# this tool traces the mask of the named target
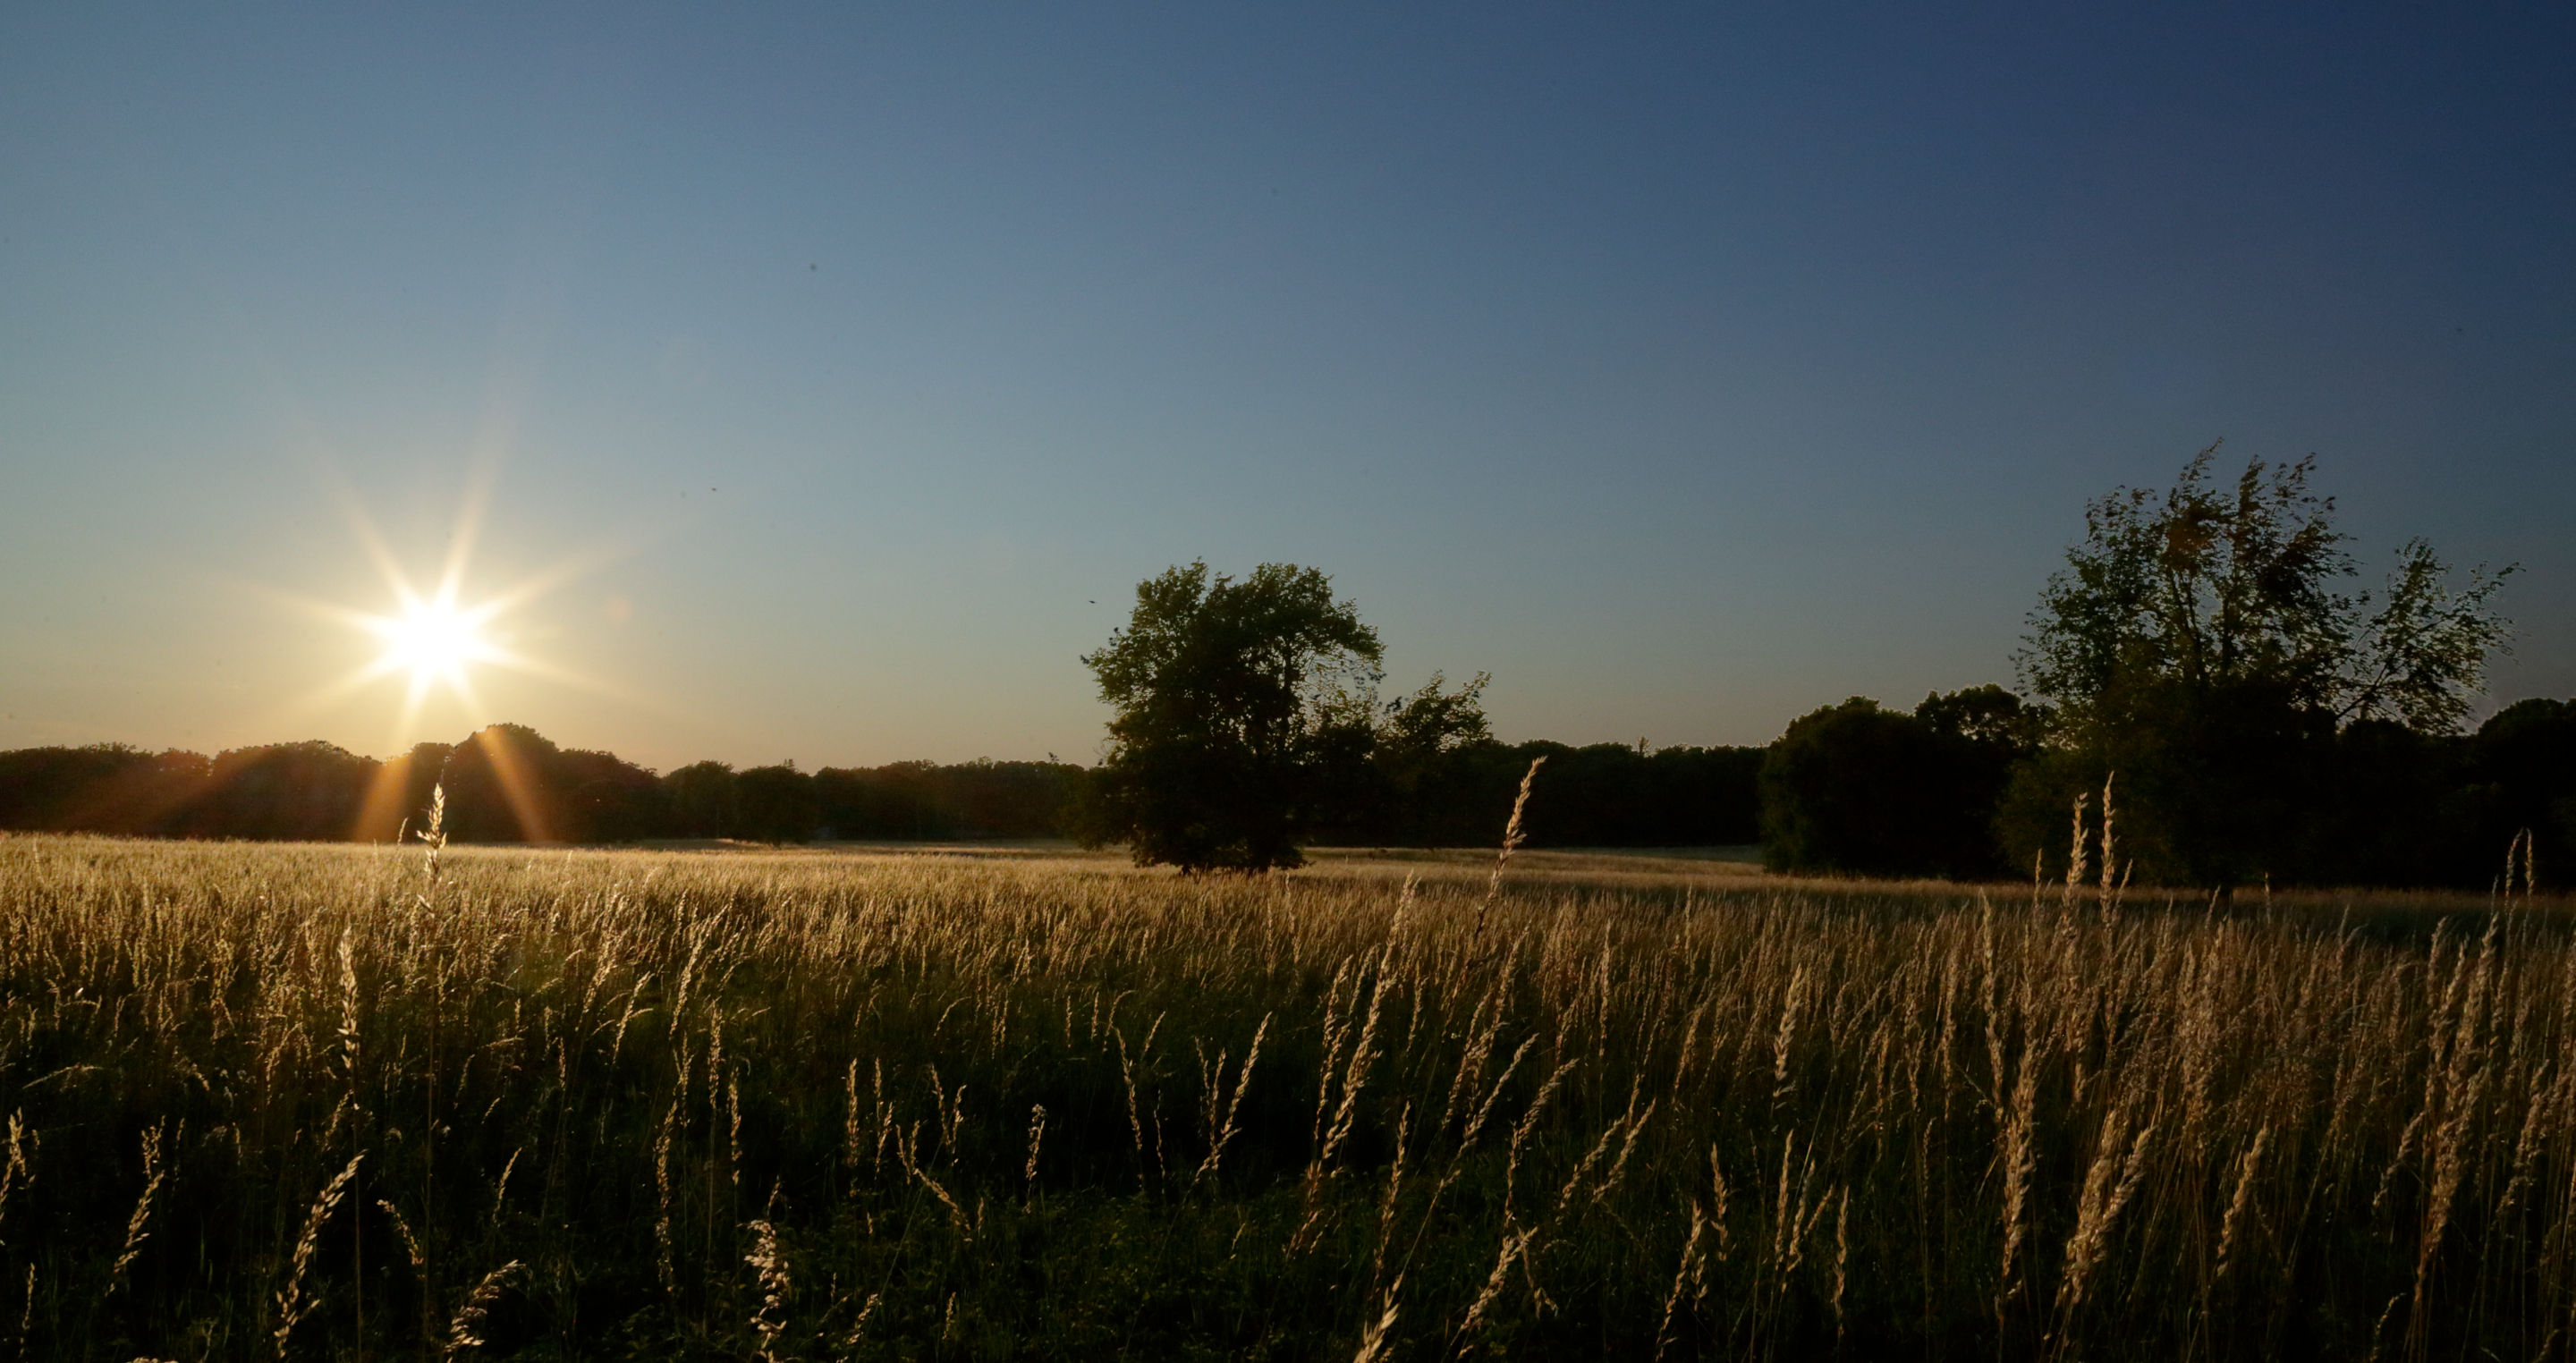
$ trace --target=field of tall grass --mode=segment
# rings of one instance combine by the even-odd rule
[[[1444,1358],[1461,1356],[2549,1359],[2570,1354],[2576,1270],[2576,958],[2551,899],[2172,901],[2144,894],[1789,883],[1683,863],[1521,862],[1497,885],[1472,864],[1334,859],[1284,879],[1189,882],[1096,859],[488,850],[176,844],[4,836],[0,856],[0,1346],[26,1358]]]

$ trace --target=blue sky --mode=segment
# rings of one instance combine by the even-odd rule
[[[2004,679],[2030,603],[2099,492],[2165,482],[2197,448],[2319,462],[2367,564],[2420,532],[2457,562],[2521,560],[2504,604],[2523,632],[2496,696],[2576,695],[2576,16],[2566,7],[1353,6],[124,8],[100,3],[0,10],[0,746],[113,740],[204,749],[317,736],[369,753],[502,718],[654,765],[1094,755],[1105,715],[1076,656],[1106,639],[1139,580],[1179,561],[1320,566],[1388,640],[1390,687],[1489,669],[1494,723],[1506,738],[1761,743],[1813,705]],[[399,676],[320,696],[378,646],[309,604],[389,610],[353,511],[415,579],[434,578],[472,488],[490,491],[462,584],[467,601],[546,580],[489,630],[547,673],[476,669],[476,705],[438,691],[403,728]]]

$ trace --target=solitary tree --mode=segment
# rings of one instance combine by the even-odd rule
[[[2189,462],[2172,490],[2118,489],[2087,507],[2085,536],[2044,589],[2017,662],[2026,688],[2056,708],[2048,754],[2025,771],[2009,807],[2019,856],[2050,845],[2071,791],[2096,786],[2114,769],[2124,790],[2122,840],[2150,875],[2221,886],[2287,868],[2325,748],[2342,724],[2390,720],[2427,734],[2455,732],[2482,684],[2485,661],[2510,635],[2491,600],[2510,569],[2476,571],[2454,592],[2447,567],[2420,538],[2404,545],[2383,594],[2345,590],[2357,567],[2332,519],[2333,501],[2309,490],[2314,457],[2283,465],[2251,459],[2230,486],[2211,479],[2215,444]]]
[[[1109,751],[1093,778],[1081,831],[1091,843],[1125,841],[1138,864],[1174,863],[1187,872],[1222,870],[1250,873],[1303,864],[1299,846],[1310,829],[1330,818],[1369,758],[1380,643],[1349,601],[1334,601],[1326,574],[1292,565],[1265,563],[1239,582],[1195,562],[1140,583],[1130,623],[1082,660],[1096,675],[1103,700],[1114,707]]]

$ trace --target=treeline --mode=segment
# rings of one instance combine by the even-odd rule
[[[2531,859],[2541,868],[2576,866],[2576,701],[2521,700],[2465,735],[2426,734],[2383,720],[2276,730],[2219,748],[2249,771],[2233,784],[2166,760],[2097,768],[2047,741],[2049,714],[1997,686],[1931,696],[1909,712],[1860,697],[1804,715],[1765,748],[1476,742],[1373,761],[1351,781],[1316,841],[1361,847],[1491,846],[1531,760],[1544,757],[1527,826],[1532,847],[1640,847],[1762,844],[1773,867],[1804,872],[1973,879],[2065,876],[2073,797],[2087,796],[2089,837],[2099,839],[2101,781],[2112,780],[2117,870],[2145,882],[2192,883],[2162,863],[2181,839],[2222,834],[2171,826],[2172,810],[2214,805],[2210,792],[2254,790],[2220,811],[2252,871],[2238,883],[2485,887],[2497,877],[2506,848],[2528,829]],[[732,767],[704,761],[661,775],[607,753],[562,748],[522,725],[495,725],[456,745],[426,743],[384,762],[316,741],[202,754],[103,746],[0,751],[0,829],[200,838],[387,841],[428,822],[433,789],[444,786],[446,830],[459,842],[624,842],[721,837],[766,842],[1047,837],[1078,834],[1092,771],[1062,762],[897,763],[871,768]]]
[[[444,828],[455,841],[617,843],[665,839],[727,838],[769,842],[1055,837],[1077,832],[1087,769],[1059,762],[896,763],[878,767],[799,770],[793,763],[738,769],[708,760],[661,775],[608,753],[562,748],[528,728],[500,724],[456,744],[426,743],[382,762],[320,741],[241,748],[214,756],[107,745],[0,751],[0,829],[198,838],[388,841],[429,821],[433,789],[445,788]],[[1532,820],[1532,846],[1681,846],[1754,843],[1760,835],[1756,780],[1765,749],[1484,742],[1373,770],[1342,803],[1326,841],[1365,846],[1484,846],[1497,840],[1520,779],[1534,758],[1548,758],[1541,780],[1546,817]]]
[[[918,762],[804,772],[789,764],[743,769],[705,761],[662,775],[607,753],[562,748],[526,727],[504,723],[455,744],[425,743],[383,762],[319,741],[242,748],[211,758],[189,752],[150,753],[121,745],[0,751],[0,829],[200,838],[387,841],[428,824],[434,791],[444,788],[444,829],[455,841],[619,843],[658,839],[727,838],[781,841],[1054,836],[1082,769],[1062,763],[980,761],[946,765]]]
[[[2099,876],[2104,785],[2112,808],[2113,875],[2159,884],[2282,884],[2487,887],[2501,877],[2507,851],[2518,844],[2544,880],[2576,862],[2576,702],[2533,698],[2508,705],[2469,734],[2430,734],[2377,718],[2337,727],[2323,718],[2279,715],[2213,742],[2106,756],[2048,740],[2050,715],[1997,686],[1932,696],[1909,714],[1860,697],[1801,716],[1773,746],[1761,774],[1766,858],[1781,869],[1879,875],[2063,878],[2071,865],[2080,818],[2089,876]],[[2234,859],[2218,873],[2193,866],[2222,855]]]
[[[1664,747],[1612,744],[1577,747],[1545,740],[1508,744],[1486,740],[1387,765],[1361,784],[1363,795],[1353,816],[1323,824],[1318,841],[1335,845],[1402,847],[1489,847],[1499,841],[1519,784],[1534,759],[1546,759],[1534,787],[1526,843],[1540,847],[1684,847],[1754,844],[1761,838],[1758,776],[1767,749],[1760,747]]]

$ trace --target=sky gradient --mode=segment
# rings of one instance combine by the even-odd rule
[[[0,14],[0,747],[110,740],[202,750],[318,736],[370,754],[503,719],[652,765],[1096,756],[1106,715],[1078,658],[1124,620],[1135,582],[1177,562],[1319,566],[1387,640],[1390,690],[1490,670],[1494,726],[1507,739],[1759,744],[1815,705],[2005,680],[2025,616],[2095,496],[2123,483],[2160,486],[2214,438],[2234,457],[2310,454],[2371,576],[2414,533],[2458,563],[2521,561],[2501,604],[2521,636],[2492,674],[2497,699],[2576,693],[2576,12],[2565,5],[1974,9],[1940,6],[425,7],[410,16],[330,7],[23,5]],[[379,646],[321,609],[391,610],[361,522],[415,581],[433,580],[478,489],[488,494],[462,584],[468,602],[540,582],[492,631],[551,674],[476,671],[477,708],[438,694],[400,731],[400,677],[321,696]]]

